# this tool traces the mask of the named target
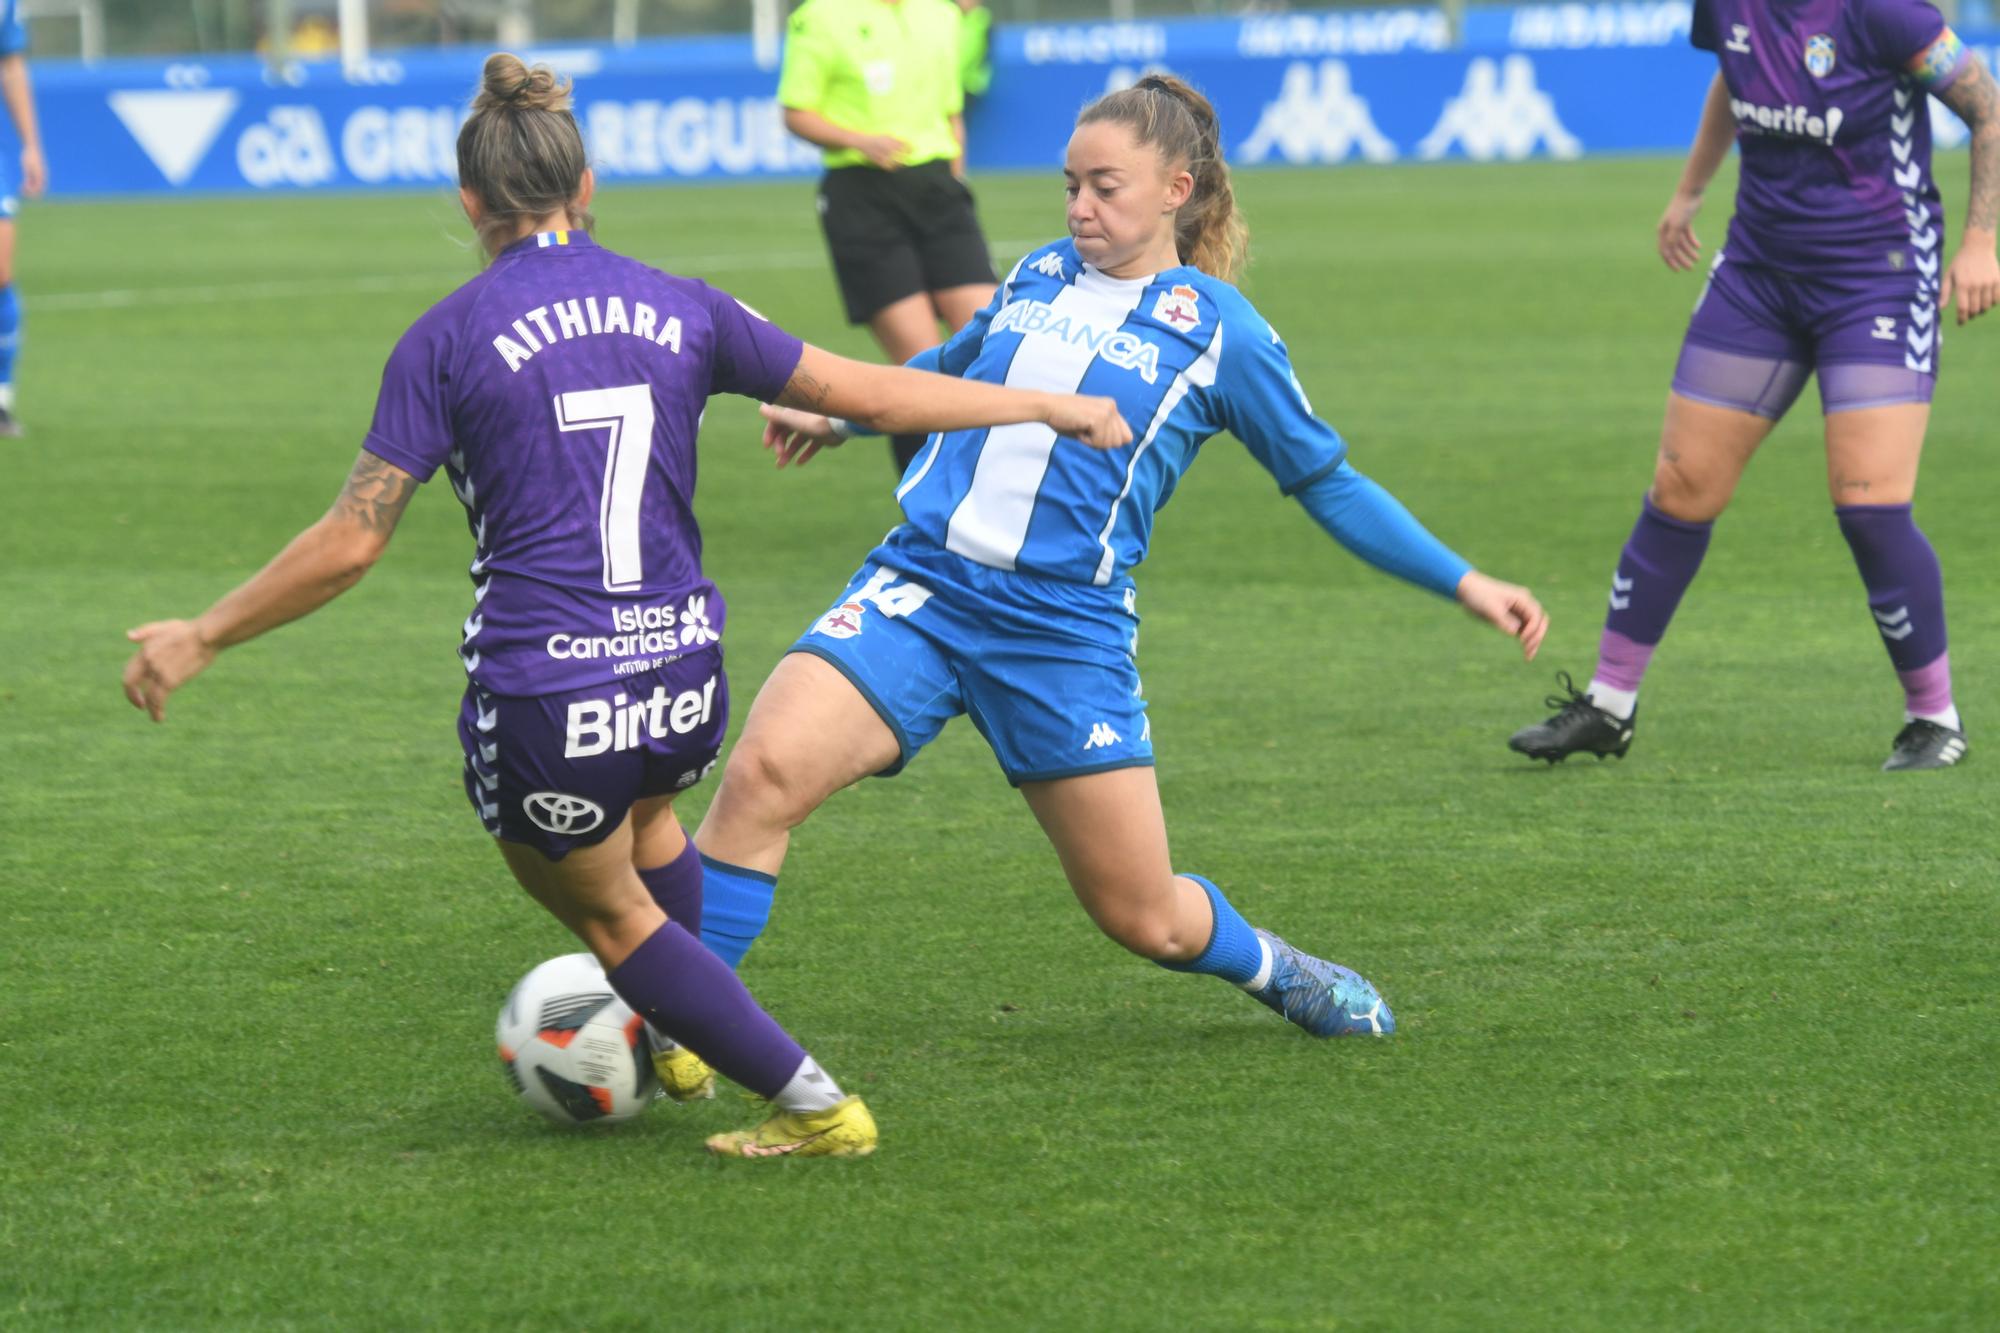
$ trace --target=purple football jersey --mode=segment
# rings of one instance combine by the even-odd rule
[[[1940,196],[1931,175],[1931,134],[1926,89],[1912,78],[1907,66],[1946,31],[1945,19],[1927,0],[1695,0],[1692,44],[1718,54],[1736,122],[1741,168],[1736,210],[1724,249],[1731,260],[1799,270],[1875,273],[1918,271],[1936,277],[1943,232]]]
[[[704,283],[663,273],[597,246],[580,230],[533,235],[502,252],[486,270],[417,319],[388,359],[366,449],[424,481],[442,464],[467,513],[474,540],[474,600],[461,653],[471,681],[495,695],[532,696],[578,688],[650,669],[721,638],[725,607],[701,568],[701,539],[693,511],[698,427],[709,395],[729,391],[769,401],[781,391],[798,364],[803,343]]]

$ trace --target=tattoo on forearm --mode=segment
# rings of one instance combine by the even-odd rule
[[[372,532],[389,533],[394,529],[418,484],[413,478],[400,469],[364,449],[358,457],[332,511]]]
[[[1979,57],[1973,55],[1958,78],[1938,95],[1971,129],[1971,165],[1966,226],[1992,232],[2000,221],[2000,88]]]
[[[820,380],[801,365],[794,373],[779,396],[779,401],[782,405],[813,412],[825,413],[828,400],[833,392],[832,386]]]

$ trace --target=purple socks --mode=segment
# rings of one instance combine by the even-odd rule
[[[1642,511],[1621,554],[1613,581],[1593,684],[1605,685],[1630,697],[1637,692],[1652,655],[1685,592],[1699,568],[1709,543],[1714,523],[1690,523],[1665,514],[1647,497],[1642,502]]]
[[[678,923],[691,934],[699,937],[702,925],[703,893],[703,870],[700,857],[691,837],[676,858],[657,868],[638,870],[639,876],[655,902],[671,920]]]
[[[1835,512],[1865,586],[1873,618],[1906,693],[1906,707],[1914,717],[1954,717],[1940,564],[1931,545],[1914,523],[1911,505],[1841,505]]]
[[[728,965],[710,952],[679,921],[669,920],[608,974],[613,990],[653,1026],[689,1048],[724,1075],[763,1097],[777,1099],[808,1059],[807,1053],[760,1007]]]
[[[1953,708],[1940,567],[1933,549],[1913,521],[1910,504],[1840,506],[1835,512],[1865,585],[1874,619],[1905,691],[1910,715],[1957,722]],[[1614,578],[1591,691],[1594,700],[1614,713],[1628,716],[1651,657],[1706,552],[1714,524],[1679,521],[1656,508],[1648,497],[1623,551]]]

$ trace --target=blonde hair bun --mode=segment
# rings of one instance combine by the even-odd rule
[[[529,67],[514,53],[498,52],[488,57],[483,68],[481,88],[473,103],[474,112],[501,108],[525,110],[565,111],[570,109],[572,83],[544,65]]]

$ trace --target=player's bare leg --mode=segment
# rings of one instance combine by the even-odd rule
[[[939,290],[930,294],[936,317],[953,333],[963,328],[991,298],[997,286],[991,283],[975,283]]]
[[[1554,763],[1576,753],[1624,756],[1632,740],[1639,686],[1653,654],[1706,551],[1712,525],[1728,504],[1750,460],[1776,422],[1759,413],[1705,403],[1674,393],[1669,396],[1651,487],[1614,573],[1597,665],[1586,689],[1578,690],[1566,672],[1558,674],[1562,692],[1546,700],[1556,714],[1514,734],[1509,743],[1515,751]]]
[[[869,318],[869,326],[890,364],[902,365],[921,352],[938,344],[940,340],[937,320],[930,294],[917,293],[886,305]],[[898,473],[906,471],[910,461],[921,447],[925,437],[921,435],[897,435],[890,438]]]
[[[1867,590],[1870,609],[1905,694],[1904,724],[1894,739],[1884,770],[1903,771],[1951,767],[1967,753],[1967,737],[1953,699],[1941,573],[1935,553],[1914,520],[1912,506],[1929,410],[1927,403],[1905,403],[1832,412],[1825,419],[1828,483],[1837,518]]]
[[[753,701],[744,730],[726,760],[721,784],[695,837],[705,869],[704,943],[734,967],[765,927],[792,831],[834,793],[895,763],[901,752],[896,736],[849,680],[826,661],[807,653],[792,653],[784,657]]]
[[[1251,928],[1217,886],[1202,877],[1173,871],[1154,772],[1150,767],[1134,767],[1050,781],[1022,783],[1022,793],[1055,848],[1077,898],[1105,934],[1129,950],[1172,970],[1220,976],[1316,1036],[1393,1032],[1394,1017],[1371,985],[1351,970],[1301,952],[1273,934]]]

